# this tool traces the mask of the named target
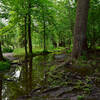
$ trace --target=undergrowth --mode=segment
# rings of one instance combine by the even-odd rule
[[[0,71],[2,71],[6,70],[10,68],[10,62],[6,61],[8,62],[0,61]]]

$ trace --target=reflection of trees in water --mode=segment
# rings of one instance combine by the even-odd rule
[[[3,74],[0,74],[0,100],[2,100],[2,84],[3,80],[2,82],[3,78]]]
[[[25,88],[27,96],[28,94],[28,65],[27,58],[25,58],[25,67],[24,65],[25,69],[24,73],[25,77],[25,82],[26,80],[25,84]]]
[[[2,100],[2,79],[0,77],[0,100]]]
[[[28,59],[29,60],[25,59],[25,64],[24,62],[23,66],[19,66],[14,69],[16,70],[13,70],[14,72],[8,74],[6,77],[9,77],[9,80],[11,79],[12,81],[5,81],[3,85],[4,89],[3,98],[8,98],[10,100],[17,100],[15,99],[21,96],[26,95],[30,93],[32,89],[32,58]],[[20,71],[20,76],[19,77],[15,77],[15,75],[17,71]],[[0,82],[0,98],[1,96],[1,88],[2,90],[1,86],[2,84],[1,83],[1,79]]]
[[[33,83],[36,88],[36,86],[39,87],[37,86],[42,87],[46,87],[48,84],[48,77],[47,73],[49,70],[49,66],[50,66],[53,59],[53,55],[49,55],[51,54],[47,55],[44,55],[35,57],[33,63],[33,70],[32,77],[34,82]]]
[[[28,94],[30,91],[31,93],[32,87],[32,59],[34,58],[30,57],[28,60],[26,57],[25,62],[25,66],[23,68],[25,69],[24,73],[25,77],[24,75],[25,79],[26,82],[25,83],[26,94]],[[26,61],[29,60],[28,62]]]
[[[51,56],[47,56],[48,55],[44,56],[40,56],[32,58],[33,57],[29,58],[26,58],[22,66],[19,66],[15,68],[16,69],[12,71],[14,71],[12,75],[10,72],[10,76],[7,77],[11,78],[13,78],[11,79],[15,81],[7,82],[5,83],[7,84],[3,84],[4,88],[5,88],[4,91],[5,93],[3,95],[4,98],[6,97],[11,100],[16,100],[16,98],[18,98],[22,96],[27,95],[33,90],[31,89],[35,89],[39,87],[43,87],[47,85],[48,79],[46,74],[49,69],[48,64],[52,61],[52,57]],[[20,71],[20,76],[16,78],[17,77],[12,77],[16,71]],[[5,97],[4,96],[5,94]]]
[[[16,96],[18,97],[23,95],[27,95],[31,92],[32,88],[32,57],[30,58],[25,58],[25,60],[23,64],[24,65],[20,67],[22,67],[19,79],[18,80],[18,84],[16,85],[20,87],[17,89],[19,93],[20,90],[20,95]],[[15,93],[15,95],[16,95],[16,94]]]
[[[44,86],[43,87],[47,86],[48,84],[47,71],[48,71],[47,68],[44,68]],[[49,59],[48,60],[48,56],[46,55],[42,56],[45,58],[43,60],[45,61],[43,62],[47,64]],[[46,66],[45,65],[45,67],[46,67]]]
[[[30,57],[29,62],[29,92],[31,92],[32,88],[32,57]]]

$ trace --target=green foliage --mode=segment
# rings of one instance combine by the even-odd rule
[[[44,36],[43,38],[44,32],[44,23],[46,24],[45,31],[46,43],[45,43],[47,51],[51,49],[52,48],[56,48],[60,46],[65,47],[69,47],[69,50],[67,50],[67,53],[71,53],[72,51],[73,43],[72,45],[73,39],[73,30],[75,21],[76,1],[70,2],[70,0],[63,0],[59,1],[53,0],[55,1],[47,0],[30,0],[32,7],[31,9],[28,9],[28,0],[24,1],[25,0],[18,1],[20,0],[13,1],[15,0],[8,0],[10,1],[5,0],[1,0],[0,6],[3,13],[0,14],[0,19],[4,19],[2,18],[8,19],[7,24],[0,22],[0,35],[5,36],[2,38],[3,44],[1,45],[8,47],[6,46],[17,48],[23,48],[24,46],[24,31],[25,33],[24,26],[24,18],[27,13],[30,12],[32,19],[32,28],[31,26],[32,32],[32,40],[33,48],[37,47],[43,48],[44,44]],[[99,19],[100,13],[99,15],[100,4],[98,0],[94,1],[95,0],[91,0],[90,5],[89,15],[88,20],[88,33],[87,31],[88,47],[90,48],[94,48],[94,47],[98,48],[100,47],[95,47],[99,45],[100,29],[99,30],[100,22],[100,17]],[[81,57],[81,58],[86,60],[86,58],[85,56]],[[24,54],[24,52],[25,51],[21,50],[21,53]],[[28,31],[28,27],[27,25],[27,29]]]
[[[100,20],[100,13],[99,15],[100,11],[99,13],[100,7],[100,1],[98,0],[95,1],[93,0],[90,1],[90,7],[89,12],[88,16],[89,14],[88,19],[88,28],[87,37],[88,43],[88,47],[93,49],[97,47],[95,46],[98,45],[100,40],[100,33],[99,35],[100,31],[100,27],[99,29],[100,23],[99,24]]]
[[[50,49],[52,47],[57,47],[57,43],[60,44],[61,40],[64,44],[66,41],[66,44],[70,45],[70,43],[72,35],[71,36],[72,32],[70,29],[70,20],[67,19],[66,16],[71,18],[73,24],[73,20],[74,14],[73,15],[74,10],[70,5],[68,1],[65,2],[62,1],[57,3],[53,2],[49,0],[44,0],[33,1],[31,0],[31,4],[34,5],[32,9],[30,9],[32,13],[31,14],[33,22],[31,26],[35,28],[34,29],[32,28],[32,43],[34,46],[38,46],[37,45],[42,48],[43,48],[44,42],[43,33],[44,29],[43,24],[45,21],[46,25],[45,31],[46,33],[46,49]],[[1,2],[9,8],[7,9],[10,13],[9,14],[9,21],[8,25],[3,28],[2,31],[3,35],[5,33],[10,34],[14,34],[12,37],[11,35],[9,39],[7,36],[6,40],[2,39],[5,41],[5,44],[13,46],[14,45],[15,47],[19,48],[23,46],[24,42],[24,19],[24,15],[27,14],[28,10],[27,8],[28,6],[28,1],[26,0],[25,2],[24,0],[20,1],[16,0],[17,1],[8,0],[10,1],[5,0],[1,0],[3,1]],[[66,3],[68,7],[67,9],[66,7]],[[70,10],[71,8],[72,10],[72,11]],[[63,13],[62,11],[63,8]],[[44,14],[44,19],[43,17]],[[10,40],[9,42],[7,41]],[[24,7],[23,5],[24,3]],[[48,46],[49,44],[49,48]],[[68,2],[68,5],[67,3]],[[13,42],[13,45],[12,44]]]
[[[65,48],[63,47],[58,47],[56,48],[50,48],[50,50],[48,51],[55,52],[57,53],[57,52],[65,50]]]
[[[8,53],[13,52],[13,49],[11,48],[3,48],[2,52],[4,53]]]
[[[72,52],[72,49],[69,49],[65,51],[68,53],[68,54]]]
[[[78,95],[77,100],[84,100],[84,95],[80,96],[79,97]]]
[[[79,59],[81,60],[85,60],[86,62],[87,58],[85,55],[82,55],[82,57],[81,55]]]
[[[4,71],[9,69],[10,67],[10,63],[8,62],[0,62],[0,71]]]

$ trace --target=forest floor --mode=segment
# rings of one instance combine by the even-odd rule
[[[39,93],[38,90],[36,94],[36,92],[33,92],[32,97],[36,96],[34,95],[41,97],[47,97],[50,99],[43,99],[46,100],[100,100],[100,51],[95,51],[97,52],[91,52],[91,53],[87,61],[84,61],[80,63],[69,64],[67,63],[62,63],[62,65],[60,65],[52,74],[48,75],[50,79],[50,77],[52,77],[52,81],[50,82],[48,86],[49,88],[41,92],[43,93]],[[49,87],[53,85],[55,84],[56,87],[52,88]]]
[[[60,56],[62,56],[61,59],[60,59],[53,63],[56,63],[57,68],[51,72],[48,72],[47,75],[47,79],[45,79],[50,81],[46,83],[45,86],[32,90],[32,92],[28,95],[20,98],[16,100],[27,100],[29,99],[28,98],[32,98],[29,100],[100,100],[100,51],[98,50],[94,52],[89,53],[88,59],[76,61],[74,63],[74,61],[70,63],[67,62],[68,60],[68,58],[66,62],[64,61],[62,60],[63,54]],[[27,98],[27,99],[23,99],[26,98]]]
[[[54,54],[55,58],[54,62],[51,63],[56,65],[56,69],[53,70],[46,73],[46,79],[44,80],[48,80],[45,84],[44,86],[34,89],[27,95],[21,97],[16,100],[100,100],[100,50],[96,50],[98,51],[93,51],[89,54],[87,59],[83,60],[83,57],[81,60],[75,61],[74,60],[70,62],[69,61],[68,57],[70,57],[70,55],[65,56],[66,54],[62,52],[62,54]],[[4,56],[5,57],[12,61],[16,59],[13,55],[13,53],[5,53]],[[66,61],[62,58],[67,57]]]

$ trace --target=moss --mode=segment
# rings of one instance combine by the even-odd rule
[[[0,64],[0,71],[4,71],[9,69],[10,67],[10,63],[9,62],[5,62],[1,61]]]
[[[84,100],[85,96],[84,98],[84,95],[80,96],[79,97],[78,95],[77,100]]]

